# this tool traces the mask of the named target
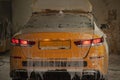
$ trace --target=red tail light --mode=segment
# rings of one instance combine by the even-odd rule
[[[28,41],[24,40],[20,40],[20,44],[23,45],[28,45]]]
[[[80,42],[82,43],[80,44],[85,45],[90,45],[92,42],[92,40],[85,40]]]
[[[103,43],[101,42],[103,42],[103,38],[98,38],[93,40],[93,44]]]
[[[20,46],[32,46],[36,43],[34,41],[30,41],[19,39],[12,38],[11,42],[13,45]]]
[[[98,38],[94,39],[86,40],[77,41],[73,42],[78,46],[83,45],[95,45],[99,44],[103,42],[103,38]]]
[[[12,38],[11,43],[14,45],[18,45],[19,44],[19,40],[14,38]]]

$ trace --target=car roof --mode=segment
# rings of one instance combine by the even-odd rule
[[[34,13],[35,12],[40,12],[40,11],[45,9],[56,10],[78,10],[84,12],[92,12],[92,6],[90,2],[88,1],[90,0],[36,0],[36,3],[35,1],[32,7]]]

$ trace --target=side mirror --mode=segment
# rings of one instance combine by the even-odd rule
[[[107,24],[101,24],[100,26],[100,30],[101,28],[102,30],[110,28],[111,27]]]

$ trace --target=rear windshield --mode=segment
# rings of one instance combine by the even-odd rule
[[[49,13],[51,14],[35,14],[33,15],[25,26],[27,27],[42,28],[82,28],[83,27],[88,28],[92,28],[93,27],[93,23],[92,23],[91,19],[84,15],[78,14],[66,14],[68,13],[64,14],[55,14]]]

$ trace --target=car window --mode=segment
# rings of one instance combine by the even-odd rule
[[[80,28],[85,27],[92,28],[93,27],[92,24],[91,19],[84,15],[76,14],[66,14],[68,13],[64,14],[58,14],[52,13],[54,14],[51,13],[49,14],[35,14],[33,15],[25,26],[28,27],[35,27],[39,28],[37,27],[42,28]]]

